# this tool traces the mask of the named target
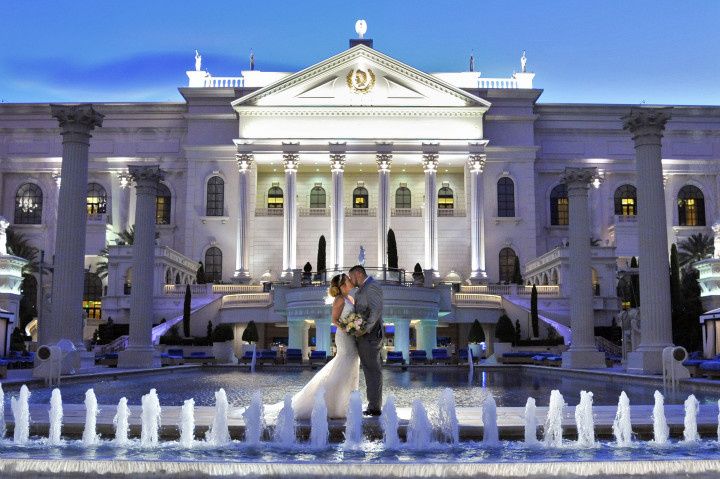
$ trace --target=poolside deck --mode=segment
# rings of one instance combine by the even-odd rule
[[[498,426],[501,439],[520,439],[524,437],[524,407],[498,407]],[[462,439],[480,440],[483,433],[482,408],[458,408],[457,414],[460,425],[460,435]],[[85,406],[78,404],[65,404],[64,408],[63,435],[70,437],[81,436],[85,421]],[[641,438],[652,438],[652,406],[646,405],[631,406],[631,418],[635,435]],[[703,437],[717,438],[718,420],[718,407],[713,404],[700,405],[698,417],[698,430]],[[179,438],[180,406],[163,406],[161,436],[168,441]],[[615,406],[595,406],[594,411],[596,436],[601,437],[612,437],[612,425],[616,411]],[[31,435],[47,436],[49,427],[47,405],[31,405]],[[112,438],[114,434],[113,420],[116,405],[101,405],[97,423],[97,431],[105,438]],[[684,411],[682,405],[665,405],[666,416],[673,437],[681,437],[684,426]],[[195,410],[196,437],[202,438],[213,420],[214,408],[197,406]],[[567,406],[565,412],[563,422],[565,437],[572,438],[576,433],[574,414],[574,407]],[[379,418],[364,418],[363,423],[366,436],[377,439],[382,436]],[[235,439],[242,439],[244,432],[243,419],[230,417],[229,422],[230,435]],[[131,406],[131,436],[139,437],[141,411],[140,406]],[[345,420],[330,420],[331,439],[338,441],[342,440]],[[400,435],[404,436],[410,414],[410,408],[397,408],[400,419]],[[308,437],[310,428],[309,421],[301,419],[298,423],[298,433],[300,437]],[[548,407],[537,407],[538,423],[542,426],[545,422]],[[8,407],[5,416],[8,427],[8,434],[12,434],[13,418]]]

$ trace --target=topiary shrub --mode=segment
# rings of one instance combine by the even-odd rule
[[[531,321],[532,331],[533,337],[539,337],[539,323],[538,302],[537,289],[535,285],[532,286],[530,303],[531,309]]]
[[[196,283],[199,284],[206,284],[207,282],[205,275],[203,262],[201,261],[200,260],[198,269],[196,273]]]
[[[323,234],[321,236],[318,243],[317,264],[317,269],[318,273],[323,273],[326,269],[326,240]]]
[[[241,340],[250,343],[254,343],[259,340],[259,336],[258,332],[257,327],[254,321],[250,321],[244,331]]]
[[[468,343],[479,343],[485,341],[485,335],[480,323],[477,318],[473,323],[468,334]]]
[[[215,327],[212,333],[212,343],[230,341],[234,339],[234,334],[233,325],[226,323],[221,323]]]
[[[191,289],[189,283],[186,287],[184,298],[183,313],[182,323],[183,327],[183,335],[186,337],[190,337],[190,326],[191,304]]]
[[[179,334],[177,326],[173,326],[163,335],[159,338],[159,343],[165,345],[178,345],[182,344],[182,339]]]
[[[312,271],[312,267],[311,263],[307,262],[306,263],[303,268],[303,271],[306,273],[311,273]]]
[[[213,326],[212,321],[209,320],[207,325],[206,332],[206,338],[209,342],[212,336]]]
[[[10,351],[24,352],[26,351],[25,342],[25,337],[20,328],[16,326],[11,334],[10,343]]]
[[[387,235],[387,265],[389,269],[398,269],[399,260],[398,257],[397,245],[394,231],[391,229],[389,229]]]
[[[496,325],[495,336],[498,341],[508,343],[513,343],[515,339],[515,329],[513,325],[512,321],[506,314],[502,314],[504,315],[500,316]]]

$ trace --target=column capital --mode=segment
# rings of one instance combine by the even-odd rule
[[[238,153],[235,155],[238,168],[238,171],[243,174],[248,172],[252,166],[254,160],[254,156],[252,153],[244,152],[242,153]]]
[[[438,161],[439,155],[436,153],[427,153],[423,154],[423,158],[422,163],[424,172],[436,172],[438,167]]]
[[[568,190],[578,189],[587,190],[592,182],[597,176],[597,168],[584,168],[566,167],[561,177],[561,182],[567,186]]]
[[[144,193],[156,195],[157,193],[157,185],[164,177],[164,172],[160,169],[159,165],[129,165],[128,168],[130,178],[136,183],[136,191],[140,194]]]
[[[51,116],[57,119],[63,135],[67,133],[77,133],[89,135],[87,134],[96,127],[101,127],[103,121],[104,115],[96,111],[91,104],[68,105],[50,104],[51,112]]]
[[[376,153],[376,162],[378,166],[378,172],[389,172],[390,170],[392,159],[392,154],[388,153]]]
[[[345,167],[346,159],[346,155],[339,153],[330,153],[330,160],[331,172],[343,172]]]
[[[298,167],[299,163],[299,154],[295,153],[283,153],[283,160],[284,168],[285,172],[297,172]]]
[[[483,173],[485,165],[488,157],[484,154],[470,154],[468,160],[468,164],[472,172]]]
[[[667,122],[671,117],[670,112],[671,108],[632,108],[630,113],[620,118],[623,122],[623,129],[630,131],[633,135],[633,139],[637,141],[639,137],[652,136],[657,137],[657,142],[661,138]]]

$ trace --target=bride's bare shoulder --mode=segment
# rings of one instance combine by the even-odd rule
[[[355,304],[355,300],[353,296],[348,295],[347,298],[350,302],[351,303],[354,305]]]

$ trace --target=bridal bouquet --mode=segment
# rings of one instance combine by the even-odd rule
[[[344,317],[339,319],[339,324],[346,333],[351,335],[362,334],[365,332],[366,320],[359,314],[353,312]]]

